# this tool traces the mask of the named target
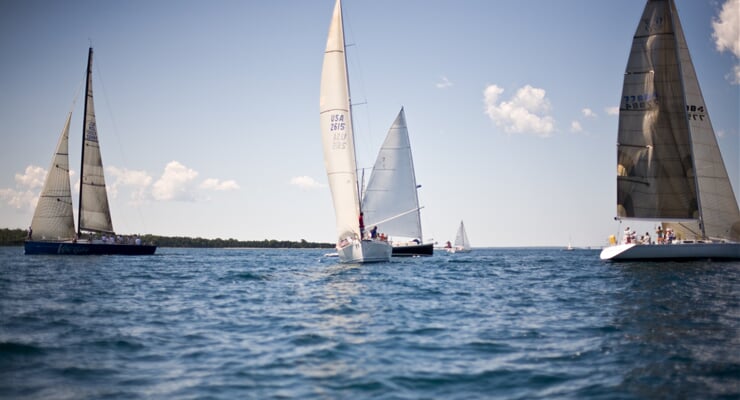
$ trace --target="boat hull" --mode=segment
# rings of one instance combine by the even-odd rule
[[[432,242],[427,244],[402,245],[394,246],[392,248],[392,257],[402,257],[425,256],[433,256],[433,246]]]
[[[740,259],[740,243],[704,243],[694,242],[687,243],[652,245],[624,244],[612,246],[603,249],[600,255],[601,260],[620,261],[634,261],[639,260],[648,261],[653,260],[657,261],[676,260],[700,260],[704,259],[719,260],[735,260]]]
[[[54,254],[65,255],[151,255],[155,253],[157,246],[151,245],[118,244],[81,242],[35,241],[26,241],[24,245],[26,255],[50,255]]]
[[[363,240],[361,241],[354,241],[348,245],[338,250],[339,261],[342,263],[362,263],[385,262],[390,261],[392,250],[390,245],[388,242],[376,240]]]

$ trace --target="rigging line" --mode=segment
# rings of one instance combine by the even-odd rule
[[[103,76],[99,66],[100,62],[98,61],[94,67],[97,71],[98,77],[108,113],[109,114],[114,135],[116,138],[118,146],[124,165],[130,165],[121,142],[121,140],[113,113],[113,109],[110,104],[104,84]],[[133,204],[139,218],[139,226],[141,226],[145,229],[145,233],[149,231],[144,217],[139,206],[140,203],[138,201]],[[131,229],[129,225],[128,229]]]

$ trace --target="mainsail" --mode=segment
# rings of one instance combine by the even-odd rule
[[[114,232],[111,219],[106,188],[101,154],[98,139],[93,99],[92,78],[92,63],[93,49],[89,48],[89,54],[87,72],[85,108],[83,128],[80,198],[79,211],[79,231],[89,231],[110,233]]]
[[[360,237],[359,226],[359,200],[354,142],[350,106],[350,98],[346,60],[341,4],[337,0],[329,30],[323,64],[320,91],[320,120],[325,166],[332,195],[336,218],[338,241],[348,237],[356,239]]]
[[[626,70],[620,107],[618,142],[617,212],[619,217],[671,221],[674,228],[685,234],[692,232],[702,238],[719,238],[740,240],[740,212],[722,159],[673,0],[649,0],[635,34]]]
[[[31,225],[34,239],[50,239],[62,240],[75,238],[75,231],[69,172],[68,140],[70,123],[72,114],[70,111],[61,134],[34,213]]]
[[[422,234],[416,181],[410,143],[404,109],[402,108],[392,125],[380,150],[373,168],[372,174],[364,194],[363,209],[365,220],[369,225],[376,224],[381,232],[394,236],[423,239]]]

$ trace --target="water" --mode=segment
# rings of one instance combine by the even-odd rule
[[[0,253],[0,398],[118,399],[161,398],[439,399],[638,398],[739,398],[740,385],[740,262],[705,262],[612,264],[599,261],[597,251],[564,252],[557,249],[494,249],[360,266],[338,265],[335,259],[321,259],[326,250],[162,249],[153,257],[83,256],[23,256],[21,248],[3,248]]]

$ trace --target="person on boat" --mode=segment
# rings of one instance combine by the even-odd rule
[[[376,239],[377,237],[377,226],[373,226],[370,231],[371,237],[372,239]]]
[[[28,230],[27,237],[28,240],[32,240],[32,231],[33,233],[32,227],[29,226]]]
[[[630,229],[631,228],[627,227],[624,232],[624,236],[623,240],[625,244],[627,244],[631,243],[631,236]]]
[[[447,241],[445,247],[446,249],[450,249],[452,248],[451,243],[450,241]]]
[[[364,213],[362,212],[360,212],[359,219],[360,237],[361,239],[364,238],[364,227],[365,229],[364,222]]]
[[[643,238],[643,243],[646,244],[652,244],[651,238],[648,231]]]
[[[656,229],[657,239],[657,243],[659,244],[663,244],[664,242],[664,232],[661,225],[658,225]]]

